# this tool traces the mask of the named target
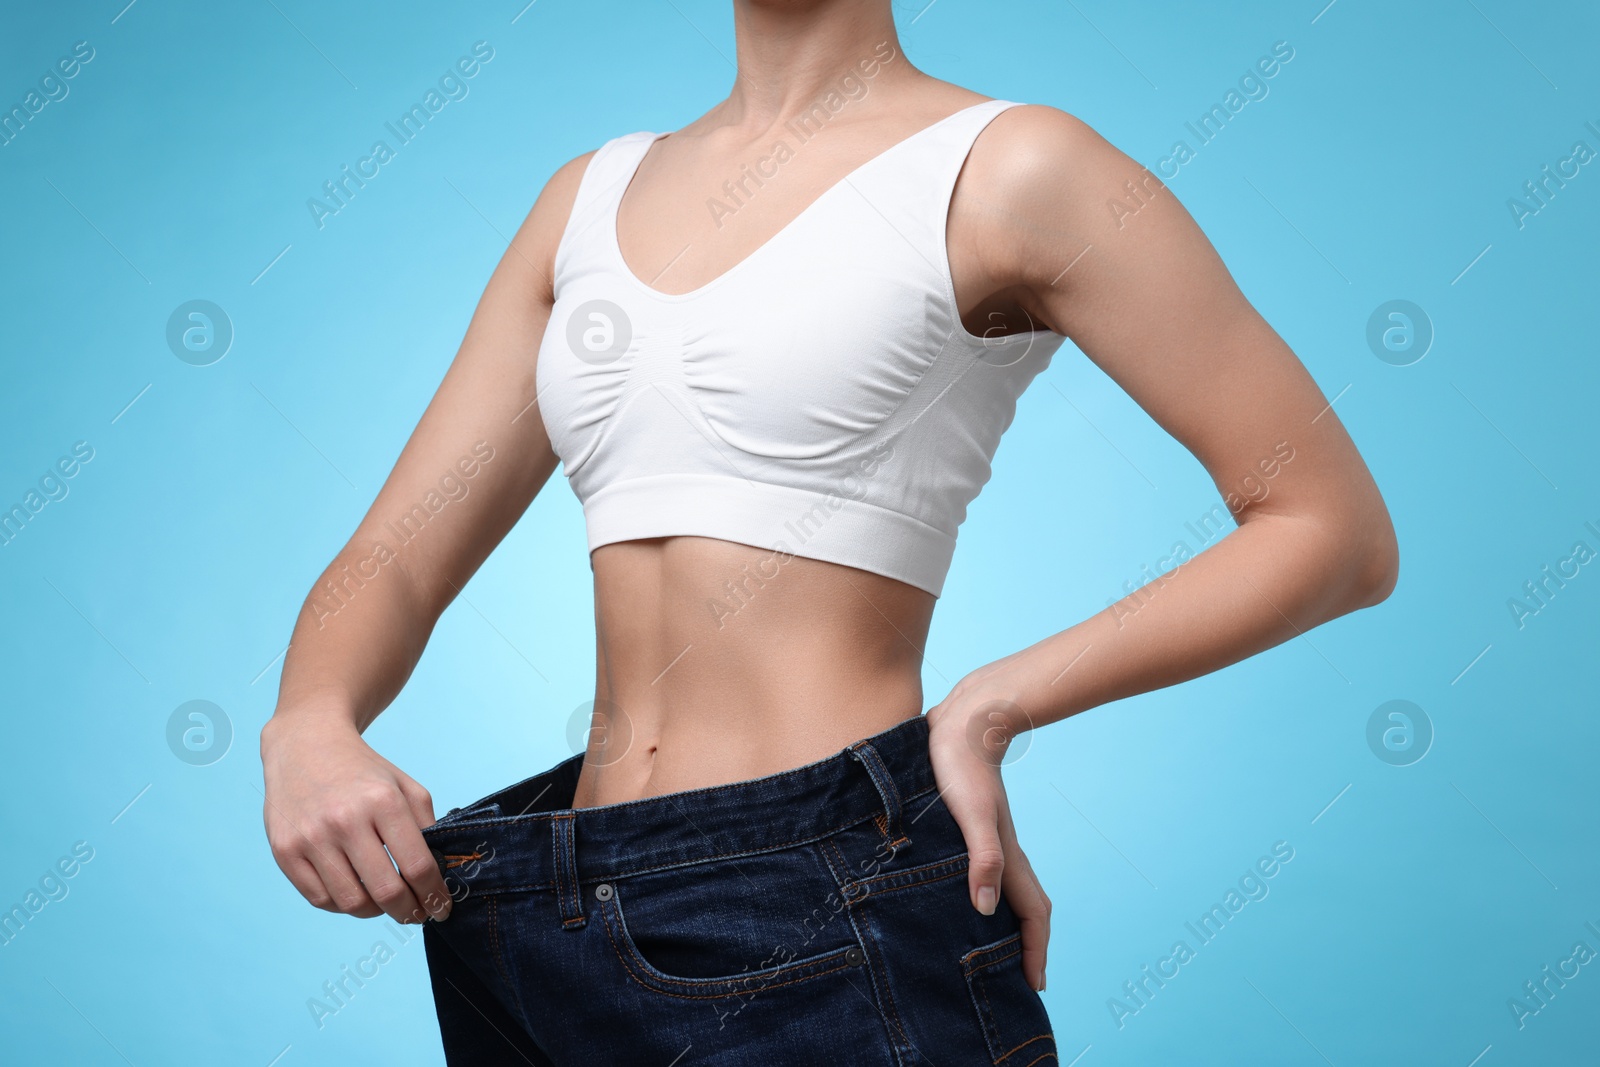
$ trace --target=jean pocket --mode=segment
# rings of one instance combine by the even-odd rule
[[[732,858],[628,877],[586,888],[588,898],[624,970],[640,985],[666,995],[694,998],[746,997],[860,966],[866,960],[833,879],[814,845],[805,845],[770,853]]]
[[[1021,932],[966,953],[961,961],[971,1000],[976,1011],[993,1063],[1005,1067],[1028,1067],[1058,1063],[1057,1050],[1046,1011],[1038,994],[1028,983],[1021,964]]]

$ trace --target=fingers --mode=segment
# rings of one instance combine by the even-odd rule
[[[382,823],[348,836],[347,840],[328,840],[319,846],[303,836],[297,846],[273,851],[282,872],[310,903],[321,909],[366,918],[387,914],[400,923],[420,923],[430,915],[441,920],[450,913],[451,899],[433,855],[407,813],[384,815]]]
[[[397,786],[385,797],[380,790],[371,790],[364,800],[321,810],[308,828],[299,827],[269,801],[265,810],[269,841],[276,862],[295,887],[315,908],[365,918],[387,913],[398,922],[421,922],[430,914],[448,913],[449,896],[431,853],[411,816],[416,809],[431,817],[431,802],[422,788],[416,786],[418,805]],[[401,876],[381,834],[401,843],[404,864],[433,895],[428,909],[422,908],[408,878]]]
[[[368,894],[345,852],[331,843],[322,847],[310,847],[302,853],[313,865],[331,901],[331,905],[317,905],[327,910],[367,918],[382,914],[383,910]]]
[[[1044,989],[1050,924],[1051,904],[1017,840],[1000,771],[1001,761],[990,741],[994,715],[965,718],[941,711],[945,704],[929,710],[929,754],[945,806],[960,829],[969,853],[969,896],[977,911],[992,916],[1002,895],[1020,922],[1023,970],[1028,981],[1038,992]]]
[[[438,865],[420,830],[436,822],[429,792],[370,748],[350,723],[312,716],[262,734],[265,822],[273,856],[296,889],[315,907],[365,918],[387,913],[399,922],[421,923],[431,916],[441,919],[450,913],[450,895]]]
[[[994,915],[1000,897],[1005,861],[1005,853],[1000,834],[1000,810],[1005,802],[997,765],[973,759],[977,754],[959,721],[942,718],[930,724],[930,756],[944,805],[959,828],[967,848],[969,897],[975,909],[986,915]]]
[[[1009,815],[1004,813],[1001,839],[1006,842],[1008,860],[1004,873],[1004,897],[1020,921],[1022,936],[1022,967],[1028,980],[1035,990],[1042,992],[1045,987],[1048,944],[1050,933],[1051,902],[1016,839]]]
[[[1050,926],[1050,902],[1018,842],[1002,786],[997,782],[992,790],[967,791],[951,788],[942,796],[967,845],[969,862],[969,896],[974,907],[982,914],[993,915],[1001,893],[1019,919],[1022,935],[1024,973],[1034,989],[1043,991]]]
[[[378,820],[378,830],[401,875],[425,910],[413,916],[411,921],[420,922],[430,915],[441,921],[449,916],[453,901],[437,862],[419,830],[437,822],[429,792],[412,778],[395,768],[394,772],[411,819],[392,816]]]
[[[430,794],[426,789],[396,768],[395,773],[402,793],[418,828],[424,828],[432,825],[436,820]]]
[[[419,827],[409,814],[391,814],[379,819],[377,830],[413,900],[420,902],[406,918],[397,917],[397,921],[420,923],[430,916],[441,921],[448,917],[453,902],[438,864],[421,833]]]
[[[994,915],[1003,886],[1005,863],[1004,852],[993,832],[993,826],[989,825],[975,835],[968,835],[969,849],[969,893],[977,910],[985,915]],[[974,836],[979,844],[972,844]]]
[[[967,847],[969,895],[974,907],[982,914],[993,915],[997,907],[1005,864],[1005,854],[999,830],[999,815],[992,798],[977,798],[952,790],[943,795],[945,806],[960,829]]]
[[[421,922],[427,915],[410,886],[397,869],[380,836],[381,831],[373,827],[357,841],[351,843],[348,854],[370,898],[388,915],[399,924]]]
[[[420,826],[433,823],[431,800],[425,789],[396,769],[394,783],[388,790],[369,794],[362,805],[371,817],[354,835],[346,835],[345,847],[370,896],[396,923],[421,923],[431,915],[442,919],[449,911],[450,897],[437,863],[420,832]]]
[[[303,856],[287,850],[281,856],[275,848],[274,857],[280,869],[295,888],[310,903],[321,910],[336,910],[332,899],[314,865]]]
[[[1014,863],[1008,867],[1005,889],[1006,900],[1019,919],[1022,933],[1022,966],[1030,984],[1037,991],[1044,991],[1050,923],[1050,904],[1032,873],[1024,870],[1021,864]]]
[[[1001,891],[1019,920],[1022,937],[1022,967],[1031,986],[1038,991],[1044,990],[1050,925],[1050,902],[1016,839],[1014,828],[1003,798],[997,806],[951,804],[949,796],[945,800],[969,847],[969,893],[975,908],[985,915],[993,915]],[[964,806],[975,810],[962,812]]]
[[[319,831],[320,840],[314,839],[291,820],[268,799],[264,808],[264,819],[271,852],[280,869],[307,901],[321,910],[371,917],[381,913],[362,886],[332,831]]]

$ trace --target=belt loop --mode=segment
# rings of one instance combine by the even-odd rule
[[[572,930],[583,928],[586,924],[575,861],[574,821],[576,812],[567,812],[552,816],[553,848],[556,893],[563,929]]]
[[[899,791],[880,754],[870,742],[863,740],[849,747],[847,751],[865,767],[884,804],[885,821],[883,827],[886,845],[892,853],[911,844],[910,838],[903,830],[903,806]]]

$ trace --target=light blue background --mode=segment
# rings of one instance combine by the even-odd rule
[[[1588,565],[1519,629],[1506,603],[1581,540],[1600,550],[1595,405],[1600,163],[1590,164],[1520,229],[1506,203],[1581,138],[1600,150],[1599,18],[1590,4],[1455,3],[940,2],[896,7],[907,53],[922,69],[989,95],[1063,107],[1150,166],[1278,40],[1295,58],[1171,182],[1256,306],[1306,362],[1372,466],[1400,531],[1403,575],[1391,599],[1204,679],[1087,712],[1042,731],[1007,775],[1024,841],[1056,904],[1048,1001],[1066,1064],[1505,1064],[1593,1061],[1600,1038],[1600,964],[1590,964],[1519,1030],[1506,1001],[1600,926],[1595,704],[1600,566]],[[383,928],[308,907],[274,866],[263,835],[256,733],[272,710],[282,649],[309,584],[358,522],[443,373],[504,244],[555,167],[621,132],[680,128],[729,89],[730,5],[712,0],[451,4],[97,2],[9,6],[0,52],[0,103],[9,108],[80,39],[96,56],[0,155],[4,219],[0,504],[9,507],[81,439],[95,456],[0,554],[4,649],[0,906],[15,904],[77,840],[95,855],[0,954],[0,1059],[86,1064],[442,1064],[419,938],[319,1029],[305,1003]],[[1219,497],[1201,467],[1068,343],[1028,393],[966,527],[926,654],[929,706],[966,672],[1099,611],[1172,545]],[[442,620],[414,677],[368,739],[432,790],[441,812],[565,757],[568,714],[592,694],[592,608],[580,510],[558,476]],[[479,39],[496,51],[469,87],[320,231],[304,204]],[[1107,1004],[1280,839],[1295,856],[1195,959],[1119,1029]],[[221,304],[237,330],[227,357],[202,368],[175,359],[163,336],[171,311],[192,298]],[[180,763],[164,740],[172,710],[193,698],[220,704],[234,726],[231,751],[209,767]],[[1437,731],[1426,757],[1402,768],[1378,760],[1365,741],[1368,716],[1391,698],[1417,702]],[[1366,346],[1368,316],[1392,298],[1420,304],[1437,333],[1421,362],[1393,367]]]

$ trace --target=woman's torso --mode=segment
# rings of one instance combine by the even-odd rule
[[[677,536],[607,544],[593,551],[597,639],[596,716],[575,807],[605,804],[757,777],[818,760],[922,711],[921,655],[933,610],[933,596],[893,579],[819,560],[704,537]]]
[[[593,548],[597,645],[595,719],[574,806],[594,806],[763,776],[822,758],[922,711],[921,660],[936,597],[926,589],[870,570],[719,538],[677,535],[616,541]],[[742,134],[709,116],[647,146],[613,191],[613,272],[619,281],[672,297],[714,288],[796,223],[823,194],[863,170],[885,150],[986,98],[930,79],[891,102],[865,98],[784,164],[776,176],[740,199],[734,212],[707,210],[726,179],[766,153],[777,133]],[[973,247],[974,211],[963,204],[982,200],[977,165],[961,169],[960,195],[951,198],[948,259],[961,325],[972,334],[1002,335],[1038,328],[1015,302],[995,296]],[[793,314],[826,317],[830,309],[794,301]]]

